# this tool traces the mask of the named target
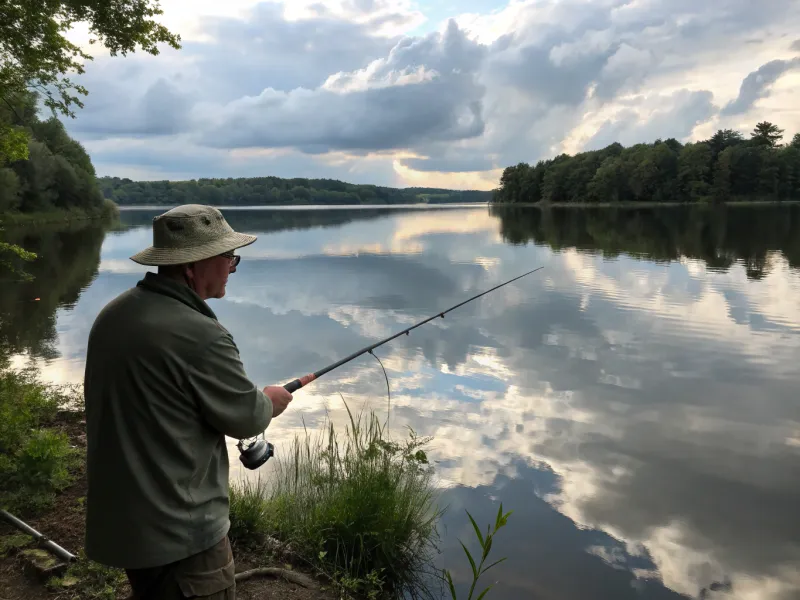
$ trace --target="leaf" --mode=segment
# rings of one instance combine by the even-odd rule
[[[467,514],[472,524],[476,534],[480,542],[481,547],[485,546],[484,545],[484,539],[475,521],[468,511],[464,511],[468,513]]]
[[[489,569],[498,564],[506,560],[507,558],[508,557],[504,557],[496,561],[487,567],[483,569],[483,573],[487,572]]]
[[[471,555],[464,544],[459,539],[459,542],[464,550],[469,560],[472,569],[473,575],[473,577],[477,578],[477,569],[474,561]]]
[[[446,570],[443,571],[446,577],[451,594],[451,597],[453,600],[457,600],[456,592],[454,586],[450,572]]]
[[[500,527],[500,523],[502,518],[502,503],[500,503],[497,514],[495,526],[495,530],[496,530]]]
[[[478,596],[477,600],[482,600],[482,599],[493,586],[493,585],[494,584],[490,585]]]

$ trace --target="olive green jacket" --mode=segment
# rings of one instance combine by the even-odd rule
[[[142,568],[167,564],[209,548],[227,534],[230,525],[228,488],[229,464],[225,435],[238,439],[255,436],[266,429],[272,417],[272,402],[246,376],[235,342],[205,302],[187,286],[149,272],[137,285],[111,301],[98,315],[89,335],[84,384],[87,433],[87,465],[88,483],[86,537],[87,557],[97,562],[122,568]]]

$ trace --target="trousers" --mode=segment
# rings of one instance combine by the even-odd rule
[[[229,539],[226,535],[222,540],[207,550],[166,565],[141,569],[126,569],[126,573],[132,589],[134,600],[182,600],[190,598],[208,600],[235,600],[235,567]]]

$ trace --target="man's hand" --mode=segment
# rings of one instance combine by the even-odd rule
[[[281,386],[268,386],[263,388],[263,392],[272,402],[273,407],[272,416],[276,417],[283,413],[294,396]]]

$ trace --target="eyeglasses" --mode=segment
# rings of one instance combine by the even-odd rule
[[[237,267],[241,259],[241,256],[236,255],[232,252],[227,252],[220,255],[221,256],[229,259],[231,263],[231,267]]]

